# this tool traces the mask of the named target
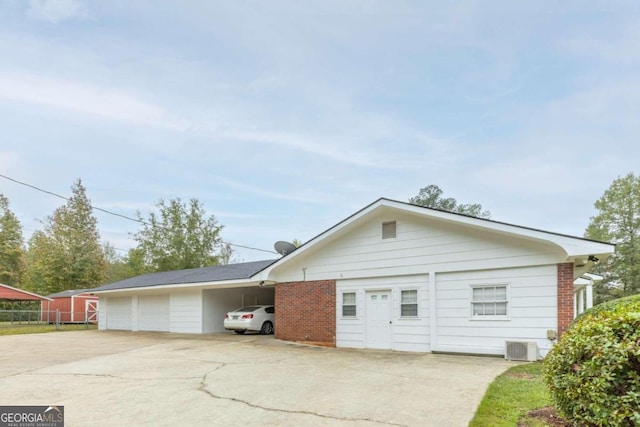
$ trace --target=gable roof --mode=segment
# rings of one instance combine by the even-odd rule
[[[256,273],[271,265],[276,260],[264,260],[262,261],[257,261],[199,268],[153,273],[149,273],[108,284],[89,290],[92,293],[98,293],[102,291],[122,290],[126,289],[152,287],[154,286],[183,284],[226,281],[231,280],[249,279]]]
[[[3,284],[0,284],[0,300],[21,301],[53,301],[49,298],[27,291]]]
[[[534,241],[554,244],[564,251],[569,262],[581,256],[586,261],[589,256],[596,256],[600,258],[606,258],[616,250],[614,244],[523,226],[433,208],[416,205],[386,198],[380,198],[314,237],[294,251],[284,256],[272,264],[264,268],[259,275],[260,279],[267,280],[270,271],[305,253],[310,252],[317,247],[345,233],[363,223],[375,212],[387,210],[396,210],[446,223],[469,227],[508,236]]]

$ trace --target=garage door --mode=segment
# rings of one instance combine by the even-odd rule
[[[156,295],[152,296],[139,296],[139,330],[144,331],[170,331],[169,321],[170,317],[169,304],[169,295]]]
[[[106,318],[107,324],[107,329],[112,330],[131,330],[131,297],[124,297],[122,298],[107,298],[107,309]]]

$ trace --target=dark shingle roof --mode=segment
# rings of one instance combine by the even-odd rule
[[[85,293],[90,292],[93,290],[91,289],[82,289],[80,290],[68,290],[53,294],[46,296],[49,298],[58,298],[69,297]]]
[[[277,260],[265,260],[263,261],[258,261],[190,269],[154,273],[150,273],[101,286],[90,290],[91,292],[100,291],[115,290],[163,285],[223,281],[228,280],[247,279]]]

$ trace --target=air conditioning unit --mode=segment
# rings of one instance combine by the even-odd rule
[[[538,360],[538,353],[537,342],[533,341],[505,341],[505,359],[513,361],[534,361]]]

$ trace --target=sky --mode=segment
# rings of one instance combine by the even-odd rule
[[[640,2],[634,1],[363,1],[230,1],[206,0],[160,1],[5,0],[0,3],[0,174],[67,197],[75,180],[80,178],[93,205],[122,215],[147,217],[160,200],[197,198],[223,226],[222,238],[233,244],[258,248],[263,252],[235,246],[234,261],[270,260],[276,240],[310,239],[382,196],[404,202],[432,183],[462,203],[480,203],[495,220],[581,237],[595,211],[594,204],[617,177],[640,172]],[[65,201],[0,177],[0,190],[21,222],[26,239]],[[95,210],[102,240],[111,243],[122,254],[137,244],[132,237],[141,225]]]

